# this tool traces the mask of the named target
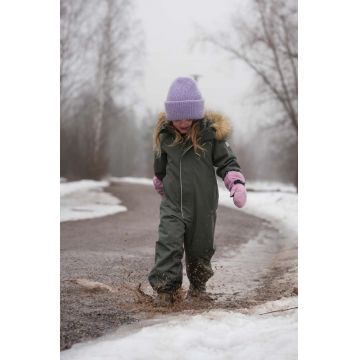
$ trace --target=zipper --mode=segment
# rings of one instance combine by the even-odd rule
[[[182,192],[183,192],[182,189],[182,173],[181,171],[182,167],[181,165],[183,156],[185,155],[188,150],[190,150],[193,145],[190,146],[186,149],[185,149],[180,158],[180,183],[181,199],[181,214],[183,219],[184,217],[183,213],[183,209]]]

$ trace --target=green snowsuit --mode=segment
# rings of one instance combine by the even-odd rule
[[[154,289],[159,292],[173,292],[182,286],[182,259],[185,248],[186,270],[190,283],[196,288],[204,288],[207,281],[213,274],[210,261],[215,251],[214,240],[214,234],[218,201],[218,188],[216,178],[216,174],[223,179],[228,171],[240,171],[240,167],[227,141],[230,131],[230,125],[227,119],[216,113],[206,113],[205,118],[200,121],[199,143],[205,150],[205,155],[200,151],[200,156],[195,153],[191,142],[170,146],[174,139],[174,130],[165,119],[165,114],[161,113],[158,120],[160,127],[161,156],[155,156],[154,163],[154,173],[163,183],[165,193],[161,200],[160,211],[159,238],[156,244],[155,255],[155,265],[149,275],[149,282]],[[215,173],[214,165],[217,169]]]

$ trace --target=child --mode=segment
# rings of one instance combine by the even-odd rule
[[[153,182],[155,189],[162,197],[160,212],[159,238],[156,244],[155,265],[149,275],[149,282],[158,295],[155,302],[156,306],[169,306],[174,300],[174,293],[182,286],[182,258],[185,249],[186,272],[190,282],[187,298],[210,299],[206,291],[206,283],[213,274],[210,261],[215,251],[214,242],[214,233],[218,200],[218,190],[214,168],[216,167],[216,174],[222,178],[236,206],[240,208],[244,206],[246,201],[245,179],[240,171],[240,167],[227,141],[230,131],[230,124],[224,117],[216,113],[204,112],[204,101],[195,81],[187,77],[180,77],[175,80],[170,87],[165,105],[166,112],[159,115],[154,134],[155,153]]]

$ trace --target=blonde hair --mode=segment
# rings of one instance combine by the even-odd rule
[[[168,146],[175,146],[178,144],[184,143],[189,140],[191,140],[195,153],[199,156],[201,156],[199,152],[202,151],[204,154],[205,150],[199,143],[199,139],[200,123],[198,120],[194,120],[191,125],[190,132],[183,137],[177,129],[173,125],[172,121],[169,122],[169,126],[173,128],[175,132],[175,138],[173,142]],[[164,122],[158,122],[154,130],[153,139],[153,148],[157,156],[161,156],[160,135],[160,129]]]

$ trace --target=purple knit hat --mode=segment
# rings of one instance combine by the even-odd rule
[[[202,119],[204,116],[204,101],[195,81],[189,77],[179,77],[171,84],[166,101],[165,102],[166,119],[170,121],[176,120],[193,119]]]

